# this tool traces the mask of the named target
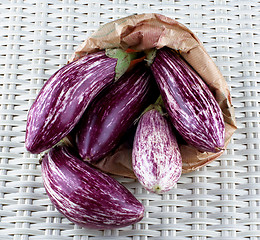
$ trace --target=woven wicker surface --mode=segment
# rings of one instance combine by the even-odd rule
[[[138,0],[108,0],[95,3],[99,0],[55,0],[49,1],[23,0],[0,0],[0,59],[1,63],[0,74],[1,101],[0,122],[0,239],[43,240],[103,240],[107,239],[130,240],[143,240],[147,239],[162,240],[206,239],[219,240],[260,239],[260,184],[259,131],[260,93],[259,64],[259,13],[260,5],[258,1],[220,0],[203,1],[199,0],[188,1]],[[44,82],[59,68],[64,65],[79,44],[103,23],[136,13],[146,13],[150,12],[161,13],[177,20],[189,27],[198,36],[225,77],[230,87],[236,114],[238,128],[224,155],[210,164],[195,172],[183,175],[175,188],[167,194],[160,195],[150,194],[142,188],[140,184],[130,179],[118,178],[146,207],[145,217],[140,223],[122,229],[102,231],[83,229],[71,223],[54,209],[43,188],[38,155],[29,154],[24,147],[24,140],[27,112]]]

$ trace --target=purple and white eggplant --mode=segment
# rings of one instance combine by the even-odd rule
[[[217,152],[222,150],[224,146],[225,129],[223,116],[219,105],[208,87],[196,72],[174,51],[168,48],[163,48],[158,50],[151,68],[154,75],[155,79],[158,84],[164,103],[172,123],[177,130],[186,142],[192,145],[201,151],[213,152]]]
[[[139,221],[143,218],[144,210],[143,206],[126,188],[113,178],[91,167],[86,163],[80,160],[70,149],[65,146],[54,146],[43,158],[41,162],[43,182],[47,193],[54,206],[65,216],[71,221],[83,227],[98,229],[112,229],[127,226],[135,223]]]
[[[86,111],[76,127],[76,142],[79,153],[82,158],[87,161],[95,162],[99,160],[116,147],[123,136],[141,113],[156,96],[155,91],[152,98],[152,88],[154,79],[149,69],[146,68],[144,64],[137,64],[131,71],[127,72],[115,83],[110,86],[101,94],[94,101]]]
[[[57,143],[70,132],[79,120],[88,105],[101,91],[103,89],[113,81],[115,76],[115,67],[118,59],[107,57],[104,51],[99,52],[87,55],[63,67],[54,74],[50,78],[43,87],[29,111],[27,121],[25,145],[28,151],[35,153],[39,153],[53,146]]]
[[[132,154],[132,163],[134,172],[139,181],[147,190],[158,194],[168,191],[174,187],[181,175],[182,169],[182,161],[180,151],[175,137],[172,130],[172,127],[165,117],[156,109],[151,109],[143,114],[140,119],[138,125],[135,136]]]

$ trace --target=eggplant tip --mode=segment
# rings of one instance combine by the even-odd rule
[[[223,147],[215,147],[215,152],[225,151],[224,150],[226,149]]]
[[[37,152],[37,151],[33,145],[25,143],[25,147],[27,151],[33,154],[37,154],[40,152]]]
[[[158,185],[157,184],[153,186],[155,187],[152,188],[152,192],[156,193],[157,194],[161,194],[162,192],[162,188]]]

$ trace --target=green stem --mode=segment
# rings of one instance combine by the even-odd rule
[[[164,107],[164,105],[163,100],[161,94],[157,99],[155,103],[155,105],[160,105],[163,109]]]
[[[148,66],[151,66],[153,62],[155,57],[156,57],[157,50],[156,48],[152,48],[152,49],[145,50],[146,59],[144,60],[146,61]]]
[[[141,114],[134,122],[135,125],[145,113],[153,109],[157,110],[161,115],[165,115],[164,110],[163,112],[164,106],[163,101],[161,95],[160,95],[155,102],[155,103],[149,105]]]

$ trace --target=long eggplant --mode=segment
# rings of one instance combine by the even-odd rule
[[[203,152],[217,152],[222,150],[224,146],[225,129],[223,115],[220,107],[206,84],[194,70],[174,51],[168,48],[163,48],[158,50],[151,68],[154,75],[155,79],[158,84],[164,103],[172,123],[177,130],[186,142]]]
[[[152,73],[141,63],[130,71],[125,73],[120,79],[105,90],[104,93],[99,95],[86,111],[80,121],[76,129],[76,142],[80,156],[86,161],[95,162],[99,160],[116,147],[120,140],[136,119],[149,103],[153,99],[157,96],[155,90],[152,97],[153,81]]]
[[[134,140],[132,155],[132,163],[134,172],[140,183],[149,191],[159,194],[168,191],[173,188],[181,176],[182,168],[182,159],[175,135],[173,133],[172,127],[168,120],[156,109],[151,109],[143,114],[139,121]]]
[[[118,59],[106,57],[104,50],[99,52],[87,55],[63,67],[54,74],[50,78],[43,87],[29,111],[27,121],[25,144],[27,150],[33,153],[39,153],[53,146],[69,133],[80,119],[89,103],[108,85],[112,82],[115,76],[115,67]]]
[[[43,181],[46,191],[53,205],[65,216],[71,221],[85,228],[104,229],[110,229],[122,227],[130,225],[140,221],[143,217],[144,211],[144,207],[126,188],[113,178],[102,172],[89,166],[88,163],[81,161],[72,150],[65,146],[58,146],[53,148],[43,157],[41,165]]]

